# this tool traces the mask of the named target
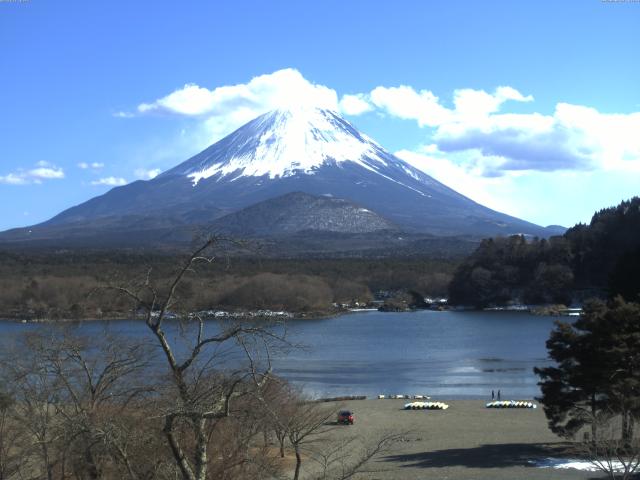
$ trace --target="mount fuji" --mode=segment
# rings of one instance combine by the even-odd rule
[[[260,223],[261,236],[314,231],[362,234],[378,231],[400,231],[410,234],[477,237],[520,233],[545,237],[562,231],[551,230],[487,208],[458,193],[388,152],[334,112],[321,109],[301,108],[273,111],[258,117],[193,157],[149,181],[136,181],[64,211],[46,222],[31,227],[11,230],[0,234],[0,242],[30,242],[63,245],[110,246],[185,243],[197,229],[216,228],[223,231],[232,224],[234,233],[251,235],[253,223]],[[273,224],[286,225],[286,229],[270,231],[266,219],[275,219]],[[327,203],[331,198],[339,203]]]

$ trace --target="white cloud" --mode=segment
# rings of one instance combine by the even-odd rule
[[[453,91],[453,108],[445,107],[439,98],[428,90],[417,91],[410,86],[388,87],[379,86],[367,94],[358,94],[383,112],[402,119],[415,120],[420,127],[429,127],[431,139],[441,151],[451,153],[468,152],[479,175],[494,176],[507,172],[530,171],[589,170],[598,169],[640,172],[640,112],[625,114],[605,114],[586,106],[558,103],[553,114],[529,113],[501,113],[507,101],[533,102],[534,98],[508,86],[500,86],[491,94],[483,90],[461,89]]]
[[[140,104],[136,110],[140,113],[159,111],[190,116],[206,115],[224,115],[239,109],[246,109],[256,112],[256,116],[269,110],[305,106],[312,106],[337,110],[338,102],[336,93],[333,89],[307,81],[297,70],[289,68],[252,78],[248,83],[218,87],[211,90],[194,84],[188,84],[164,97],[149,103]]]
[[[41,184],[44,180],[59,179],[63,179],[65,176],[63,169],[55,166],[45,161],[38,161],[35,168],[29,169],[20,169],[0,177],[0,183],[15,185]]]
[[[91,182],[91,185],[98,186],[120,186],[124,185],[128,183],[125,178],[111,176],[96,180]]]
[[[140,169],[136,169],[134,173],[136,177],[137,178],[146,180],[150,180],[154,178],[159,175],[163,171],[160,169],[148,169],[138,168]]]
[[[131,112],[122,111],[118,111],[112,114],[112,115],[117,118],[130,118],[135,117],[135,114]]]
[[[507,101],[530,102],[534,100],[531,95],[525,96],[511,87],[502,86],[497,88],[492,95],[483,90],[465,89],[459,89],[454,91],[454,97],[453,101],[455,106],[454,117],[459,121],[467,121],[473,118],[482,120],[488,115],[498,111],[502,104]]]
[[[338,111],[348,115],[357,115],[374,110],[395,117],[416,121],[427,133],[425,139],[458,165],[463,166],[470,175],[491,177],[524,172],[591,171],[608,170],[640,172],[640,113],[622,114],[605,114],[586,106],[558,103],[553,113],[511,113],[507,108],[514,103],[533,103],[534,97],[509,86],[499,86],[492,91],[468,88],[453,90],[450,105],[427,89],[418,90],[409,85],[379,86],[369,92],[341,95],[329,87],[308,81],[296,70],[290,68],[255,77],[246,83],[222,86],[211,89],[193,84],[188,84],[161,98],[138,106],[136,115],[159,112],[197,118],[196,127],[176,141],[176,150],[193,152],[214,142],[261,114],[273,109],[304,105],[317,106]]]
[[[335,90],[309,81],[303,77],[299,71],[288,68],[255,77],[245,84],[227,85],[210,89],[194,84],[187,84],[167,95],[154,101],[138,105],[136,110],[137,114],[161,113],[203,118],[191,143],[206,145],[218,140],[249,121],[266,112],[277,109],[294,108],[304,106],[324,108],[339,111],[338,95]],[[124,117],[131,115],[124,112],[118,112],[117,116]]]
[[[559,103],[551,116],[537,113],[525,114],[499,114],[487,115],[482,123],[467,118],[439,126],[433,135],[433,139],[442,151],[453,152],[476,150],[483,156],[501,156],[504,160],[498,168],[504,171],[536,170],[541,171],[576,170],[607,170],[640,171],[640,138],[637,134],[640,129],[640,112],[625,114],[605,114],[588,107]]]
[[[0,183],[8,184],[13,185],[24,185],[29,183],[25,177],[19,174],[11,173],[0,177]]]
[[[347,94],[343,95],[339,103],[339,108],[341,112],[347,115],[351,115],[356,116],[373,110],[374,108],[367,100],[365,95],[361,94],[351,95]]]
[[[487,177],[482,175],[483,166],[475,164],[470,158],[463,158],[456,161],[449,157],[445,156],[433,148],[433,144],[419,149],[419,151],[402,150],[395,152],[395,155],[420,170],[426,173],[447,186],[481,204],[493,209],[507,213],[515,214],[515,210],[511,212],[505,211],[505,204],[502,195],[495,195],[496,187],[504,187],[509,184],[510,179],[505,177]]]
[[[164,110],[185,115],[198,115],[209,112],[214,108],[216,101],[216,96],[215,92],[193,84],[186,84],[185,86],[154,102],[149,104],[143,103],[138,106],[138,112],[143,113],[155,110]]]
[[[85,170],[87,169],[91,169],[98,170],[103,168],[104,167],[104,163],[98,162],[86,163],[88,162],[80,162],[77,164],[78,168]]]
[[[398,87],[377,87],[371,91],[370,96],[371,102],[378,108],[393,116],[405,119],[412,119],[417,121],[420,126],[436,126],[448,121],[451,116],[451,111],[441,105],[438,97],[428,90],[415,91],[412,87],[402,85]]]
[[[27,176],[34,179],[60,179],[64,178],[64,173],[61,168],[39,167],[27,172]]]
[[[377,87],[370,92],[369,97],[371,101],[375,106],[389,114],[400,118],[416,120],[421,127],[438,127],[452,123],[473,120],[483,120],[489,114],[497,111],[504,102],[509,101],[529,102],[534,100],[531,95],[525,96],[511,87],[498,87],[493,94],[488,93],[483,90],[459,89],[454,91],[453,100],[455,108],[451,109],[442,105],[440,99],[432,92],[428,90],[416,91],[413,87],[402,85],[398,87]]]

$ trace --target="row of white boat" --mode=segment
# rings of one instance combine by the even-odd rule
[[[445,410],[449,408],[448,404],[441,402],[413,402],[405,404],[404,409],[407,410],[420,410],[424,409],[431,410]]]
[[[533,408],[533,409],[537,408],[537,405],[531,402],[525,401],[521,401],[507,400],[505,401],[493,401],[486,404],[486,408]]]
[[[428,400],[432,397],[430,397],[426,395],[405,395],[401,394],[391,395],[386,395],[382,394],[377,396],[378,399],[411,399]]]
[[[537,405],[532,402],[526,401],[522,401],[506,400],[502,401],[493,401],[486,404],[486,408],[523,408],[536,409]],[[404,409],[415,409],[437,409],[446,410],[450,406],[442,402],[435,402],[416,401],[405,404]],[[388,395],[382,394],[377,397],[379,399],[402,399],[425,400],[430,400],[431,397],[424,395],[402,395],[404,394]]]

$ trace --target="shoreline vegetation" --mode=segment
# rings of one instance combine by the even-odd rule
[[[460,259],[406,258],[364,259],[360,258],[334,259],[289,259],[227,258],[220,256],[215,262],[199,266],[197,274],[187,275],[176,292],[176,303],[171,310],[186,317],[190,312],[225,311],[232,315],[255,316],[260,312],[285,312],[297,318],[318,318],[344,314],[353,309],[376,308],[385,305],[394,310],[407,310],[426,297],[446,298],[448,284]],[[55,321],[101,319],[124,319],[134,317],[136,306],[112,290],[111,286],[142,282],[148,277],[158,285],[167,285],[184,257],[179,255],[121,252],[88,252],[66,251],[31,253],[0,252],[0,318]]]
[[[476,250],[457,267],[449,287],[449,297],[452,303],[470,305],[480,308],[516,304],[581,304],[590,298],[613,298],[619,294],[631,302],[640,296],[640,277],[636,274],[640,268],[640,197],[635,197],[614,207],[604,209],[595,213],[589,225],[578,224],[567,230],[565,234],[547,239],[528,238],[521,235],[485,239]]]
[[[563,235],[547,239],[527,238],[521,235],[483,240],[478,249],[466,258],[434,256],[367,258],[271,258],[225,257],[223,252],[215,251],[216,260],[199,269],[197,274],[185,277],[176,291],[172,310],[185,316],[214,309],[245,317],[269,316],[281,311],[283,318],[320,318],[344,314],[353,309],[374,308],[389,312],[400,312],[426,308],[438,309],[463,308],[501,310],[527,310],[536,315],[576,315],[579,311],[564,306],[580,305],[589,298],[612,298],[619,295],[632,302],[640,293],[640,196],[613,207],[596,212],[589,225],[577,224]],[[110,287],[151,281],[159,285],[167,285],[184,256],[157,252],[56,250],[33,252],[0,251],[0,318],[33,321],[52,321],[132,318],[137,307]]]
[[[514,305],[502,307],[477,308],[471,307],[449,307],[445,305],[437,305],[419,308],[389,309],[384,306],[368,306],[336,309],[324,311],[298,312],[263,310],[237,310],[233,311],[215,310],[204,312],[194,312],[184,315],[179,315],[169,312],[165,315],[167,320],[183,320],[194,321],[198,318],[208,321],[220,319],[263,319],[267,320],[308,319],[324,319],[347,315],[355,313],[375,311],[397,313],[408,313],[422,310],[439,311],[464,311],[523,312],[538,316],[578,316],[582,308],[570,308],[564,305]],[[54,319],[33,317],[26,313],[9,315],[0,313],[0,321],[27,323],[40,323],[45,324],[87,321],[91,322],[96,321],[144,320],[144,316],[133,312],[123,312],[119,314],[112,314],[107,317],[87,317],[83,318],[59,317]]]

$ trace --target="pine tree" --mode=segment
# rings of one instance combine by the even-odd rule
[[[540,376],[541,398],[551,430],[560,435],[570,437],[586,425],[591,425],[593,442],[597,440],[596,421],[600,414],[613,414],[621,416],[623,440],[628,441],[633,437],[634,419],[640,412],[640,305],[626,302],[620,296],[607,305],[600,301],[588,301],[581,316],[574,324],[558,322],[547,343],[548,355],[556,362],[556,366],[534,369],[535,373]]]

